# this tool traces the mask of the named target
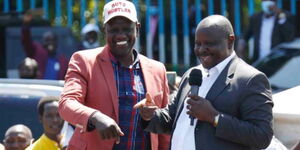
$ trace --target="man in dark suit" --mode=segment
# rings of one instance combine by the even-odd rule
[[[168,133],[172,134],[171,145],[171,150],[180,150],[184,149],[193,150],[253,150],[265,148],[269,145],[273,135],[272,122],[272,109],[273,105],[270,86],[268,80],[264,74],[247,64],[236,55],[233,48],[235,38],[231,23],[225,17],[218,15],[214,15],[203,19],[197,26],[195,41],[195,55],[201,60],[201,65],[192,68],[185,73],[183,77],[177,94],[174,99],[170,102],[166,108],[159,109],[149,95],[148,97],[133,107],[139,108],[145,130],[157,133]],[[191,87],[188,82],[190,73],[192,69],[200,69],[202,73],[202,84],[199,88],[198,95],[194,95],[190,94]],[[190,125],[190,116],[196,117],[194,125]]]
[[[245,33],[244,38],[246,40],[242,40],[239,43],[241,47],[239,50],[246,52],[245,51],[246,42],[252,37],[254,38],[254,50],[253,55],[251,59],[252,62],[256,61],[256,60],[264,57],[270,53],[272,48],[283,42],[292,41],[295,35],[295,31],[294,18],[289,12],[281,10],[280,8],[276,7],[276,0],[262,0],[261,5],[263,10],[254,14],[250,19],[248,28]]]

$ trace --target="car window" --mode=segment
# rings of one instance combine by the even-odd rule
[[[280,68],[293,56],[289,55],[286,55],[286,52],[282,50],[279,50],[275,52],[277,53],[273,53],[255,63],[254,66],[259,70],[263,72],[269,77],[271,76]]]
[[[3,92],[0,96],[0,120],[1,118],[0,137],[1,141],[3,140],[6,130],[13,125],[18,124],[23,124],[27,126],[32,130],[33,136],[36,140],[43,133],[42,124],[41,125],[38,119],[37,106],[38,102],[41,97],[37,96],[23,95],[19,95],[3,94]]]
[[[279,70],[274,73],[269,79],[272,85],[277,87],[284,88],[289,88],[294,87],[298,85],[300,85],[300,56],[295,56],[287,61],[283,66],[279,68]],[[296,69],[297,68],[299,69]]]
[[[259,70],[266,74],[270,81],[273,91],[280,91],[284,89],[293,87],[296,85],[300,85],[300,80],[298,77],[300,76],[300,72],[295,68],[299,68],[300,64],[300,62],[297,57],[300,57],[300,51],[299,49],[295,49],[281,48],[282,49],[277,49],[273,50],[271,54],[264,58],[254,63],[253,66],[257,68]]]
[[[13,125],[18,124],[23,124],[27,126],[32,130],[33,136],[36,140],[40,137],[43,132],[42,124],[39,122],[37,110],[37,104],[41,97],[48,96],[59,96],[62,90],[63,86],[63,81],[46,80],[26,79],[0,79],[0,137],[0,141],[2,141],[6,130]]]

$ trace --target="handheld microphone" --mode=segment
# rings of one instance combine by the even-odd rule
[[[202,82],[202,74],[201,70],[197,69],[193,69],[190,74],[189,77],[189,84],[191,87],[191,94],[194,95],[198,95],[198,91],[200,86],[201,86]],[[194,124],[194,120],[195,118],[191,116],[190,115],[191,122],[190,120],[190,125],[193,126]]]

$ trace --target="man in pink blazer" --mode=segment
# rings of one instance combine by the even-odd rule
[[[141,118],[138,111],[132,108],[135,104],[143,99],[147,96],[152,98],[158,107],[165,107],[168,102],[168,95],[169,91],[167,83],[166,72],[165,68],[163,64],[154,60],[149,59],[139,53],[133,47],[139,31],[140,25],[137,19],[136,11],[134,5],[130,1],[122,0],[115,0],[105,4],[103,13],[104,19],[104,26],[105,36],[107,44],[103,47],[78,52],[74,53],[70,61],[68,70],[65,79],[65,86],[60,100],[59,111],[62,118],[77,127],[69,143],[68,149],[74,150],[78,149],[83,150],[126,150],[124,149],[146,150],[150,149],[155,150],[167,150],[169,147],[169,135],[153,134],[142,130]]]

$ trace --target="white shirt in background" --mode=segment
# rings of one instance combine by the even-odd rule
[[[259,59],[263,58],[264,57],[270,53],[271,51],[272,38],[272,34],[275,22],[275,16],[268,17],[270,18],[263,17],[262,21],[260,37],[259,46],[260,47],[259,52]]]

